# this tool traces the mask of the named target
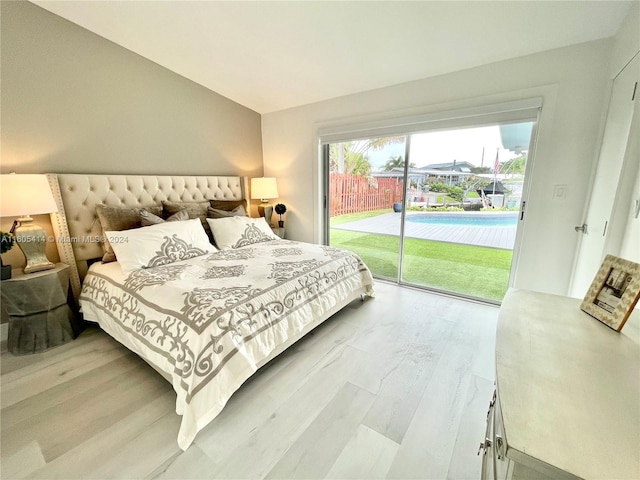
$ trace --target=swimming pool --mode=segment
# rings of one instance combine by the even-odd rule
[[[487,213],[459,213],[459,214],[443,212],[431,212],[406,216],[406,221],[414,223],[443,225],[464,226],[493,227],[516,227],[518,212],[497,214]]]

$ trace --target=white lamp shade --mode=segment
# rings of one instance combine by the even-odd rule
[[[276,178],[272,177],[261,177],[257,178],[251,178],[251,199],[260,199],[264,200],[269,199],[278,198],[278,191],[277,187]]]
[[[0,184],[0,216],[5,217],[16,217],[30,215],[53,213],[57,211],[57,207],[46,176],[41,174],[2,174]]]

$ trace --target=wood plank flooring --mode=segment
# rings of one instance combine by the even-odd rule
[[[170,385],[148,365],[97,328],[88,328],[77,340],[44,353],[17,357],[3,351],[0,358],[1,376],[1,478],[90,479],[264,479],[479,479],[480,459],[475,453],[483,436],[487,407],[493,390],[495,330],[498,308],[377,282],[375,299],[356,301],[271,362],[244,384],[217,418],[198,434],[193,445],[183,453],[176,442],[180,418],[175,412],[175,395]]]

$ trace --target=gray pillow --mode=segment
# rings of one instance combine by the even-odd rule
[[[230,217],[235,216],[247,216],[244,208],[241,204],[231,211],[218,209],[210,207],[207,208],[207,218],[211,218],[214,219]]]
[[[207,212],[210,202],[208,201],[194,202],[178,202],[164,201],[162,202],[163,218],[167,218],[177,213],[181,210],[186,210],[189,219],[199,218],[211,243],[213,243],[213,239],[210,227],[206,222]]]
[[[189,216],[186,210],[181,210],[174,214],[170,216],[165,220],[159,216],[145,210],[140,211],[141,226],[148,226],[165,223],[165,222],[180,221],[188,220]]]
[[[231,211],[240,206],[245,206],[245,200],[210,200],[210,206],[215,209],[227,211]]]
[[[97,204],[96,211],[102,228],[103,236],[103,253],[102,262],[105,263],[116,261],[116,256],[104,233],[106,231],[119,231],[142,227],[140,214],[141,208],[132,208],[114,207],[101,204]],[[160,215],[162,211],[162,207],[153,205],[143,209],[155,214]]]

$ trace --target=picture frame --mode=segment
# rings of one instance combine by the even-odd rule
[[[620,332],[640,298],[640,264],[608,254],[603,261],[589,289],[580,306],[582,310],[614,330]]]

